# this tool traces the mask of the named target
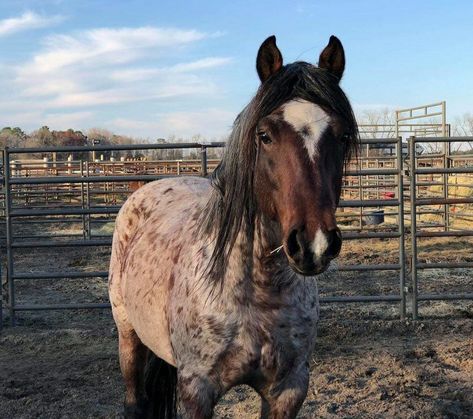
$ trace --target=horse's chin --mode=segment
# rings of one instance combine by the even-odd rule
[[[314,276],[319,275],[326,271],[329,267],[330,263],[330,261],[328,261],[322,264],[312,264],[304,266],[299,266],[293,262],[289,261],[289,265],[293,271],[297,273],[298,274],[305,276]]]

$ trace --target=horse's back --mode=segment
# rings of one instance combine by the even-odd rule
[[[152,182],[142,187],[131,195],[120,211],[117,217],[113,241],[109,280],[110,296],[114,318],[119,329],[135,331],[143,343],[169,363],[174,364],[169,334],[167,306],[170,294],[176,282],[175,268],[183,254],[188,253],[191,245],[195,241],[201,211],[206,202],[209,191],[209,182],[206,178],[189,178],[168,179]]]
[[[115,234],[127,242],[132,235],[143,228],[151,227],[156,228],[156,224],[160,226],[164,224],[171,227],[177,224],[182,224],[188,214],[194,209],[200,209],[204,203],[209,192],[209,182],[206,178],[188,177],[159,180],[146,184],[134,192],[125,203],[117,216]]]

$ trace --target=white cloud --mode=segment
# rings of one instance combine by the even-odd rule
[[[19,97],[31,100],[42,100],[42,107],[49,108],[96,106],[117,103],[201,94],[214,94],[217,90],[215,84],[209,79],[191,73],[202,69],[224,65],[230,62],[229,57],[207,57],[192,61],[159,67],[162,57],[175,49],[216,35],[207,34],[193,30],[147,27],[140,28],[121,28],[115,29],[105,28],[82,31],[74,34],[49,36],[43,43],[43,48],[27,62],[17,66],[14,79]],[[143,68],[142,62],[156,64],[151,68]]]
[[[111,74],[111,77],[116,80],[130,82],[152,78],[161,74],[182,73],[217,67],[229,64],[233,60],[228,57],[206,57],[208,58],[201,59],[191,62],[177,64],[173,66],[158,68],[135,68],[116,71]]]
[[[32,128],[31,121],[38,121],[42,120],[42,116],[41,112],[34,110],[28,109],[25,111],[18,111],[18,110],[7,112],[9,111],[2,111],[1,122],[0,128],[4,126],[11,126],[9,127],[17,126],[21,128],[26,131]]]
[[[111,115],[124,115],[123,119],[113,118],[110,128],[128,134],[147,136],[176,134],[184,137],[198,133],[217,136],[227,131],[235,115],[214,109],[190,113],[164,113],[156,117],[156,122],[145,121],[147,116],[155,116],[158,111],[172,104],[173,109],[178,109],[181,103],[198,105],[215,100],[222,92],[209,69],[221,67],[233,61],[230,57],[206,56],[195,57],[193,48],[192,59],[184,59],[190,46],[221,34],[210,34],[192,30],[150,27],[132,28],[101,28],[48,36],[40,42],[40,47],[26,61],[9,66],[3,65],[0,87],[6,93],[0,103],[2,118],[27,129],[32,129],[46,124],[56,129],[74,128],[79,129],[92,126],[102,126],[106,124],[103,118],[111,119]],[[165,133],[160,129],[164,124],[167,128]]]
[[[17,32],[39,28],[46,27],[56,24],[64,19],[62,16],[54,15],[56,16],[43,16],[30,11],[27,11],[20,16],[1,20],[0,21],[0,37],[10,35]]]
[[[206,34],[193,30],[186,30],[146,27],[139,28],[121,28],[115,29],[103,28],[84,31],[74,35],[54,35],[47,38],[45,42],[45,49],[35,56],[30,64],[19,73],[30,74],[35,71],[39,74],[47,74],[64,67],[73,65],[86,66],[101,66],[107,64],[123,64],[134,60],[144,55],[149,48],[156,48],[173,47],[197,41],[205,38]]]
[[[124,87],[117,87],[109,89],[103,89],[92,91],[81,91],[59,94],[54,98],[43,103],[46,108],[64,108],[85,107],[132,102],[140,102],[156,99],[160,99],[173,98],[191,95],[203,94],[204,95],[212,93],[215,89],[214,85],[207,83],[198,81],[194,82],[185,79],[182,83],[160,83],[157,86],[146,91],[141,90],[140,86]]]
[[[158,115],[155,121],[149,121],[124,118],[117,118],[108,122],[106,128],[119,131],[125,134],[142,136],[154,138],[163,137],[168,137],[174,135],[177,137],[189,138],[195,135],[199,134],[206,138],[215,138],[220,139],[231,131],[233,121],[236,117],[236,113],[214,108],[209,108],[201,111],[179,112],[174,112]]]
[[[27,131],[33,130],[45,125],[49,126],[53,130],[65,130],[70,128],[81,129],[85,124],[89,125],[93,124],[94,112],[86,111],[59,113],[42,112],[41,110],[31,110],[29,109],[25,112],[16,112],[2,113],[2,126],[18,126]]]
[[[71,128],[79,129],[85,123],[91,120],[93,113],[89,111],[80,111],[82,112],[58,113],[47,113],[42,117],[44,122],[43,121],[42,125],[46,125],[55,130],[65,130]]]
[[[181,72],[185,72],[198,70],[210,68],[229,64],[233,60],[228,57],[206,57],[208,58],[201,59],[193,62],[185,63],[178,64],[170,68],[170,71]]]
[[[195,134],[212,137],[222,133],[229,133],[236,115],[235,113],[219,109],[212,108],[203,111],[185,112],[175,112],[166,114],[161,117],[160,121],[168,133],[177,135],[188,136]]]

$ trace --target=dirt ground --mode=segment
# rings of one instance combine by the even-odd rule
[[[440,302],[421,303],[420,311],[421,317],[417,322],[399,320],[399,304],[323,304],[318,341],[312,360],[310,389],[299,418],[393,418],[473,418],[473,302]],[[118,364],[116,331],[109,310],[19,312],[16,328],[10,327],[6,318],[0,338],[0,418],[119,418],[122,411],[123,388]],[[17,281],[18,302],[27,303],[107,302],[106,281],[99,279],[75,280],[59,280]],[[44,271],[45,267],[54,270],[107,270],[109,249],[68,248],[52,250],[18,251],[15,258],[15,267],[18,272]],[[396,272],[345,273],[334,270],[319,279],[321,295],[356,295],[393,294],[399,292]],[[372,240],[362,242],[346,242],[340,263],[396,263],[397,241]],[[473,292],[472,270],[455,269],[420,272],[420,292]],[[257,418],[259,410],[258,396],[248,387],[238,387],[220,401],[215,418]],[[473,260],[473,243],[465,239],[444,240],[436,239],[423,242],[421,257],[424,261],[459,260]],[[67,228],[63,226],[58,230],[67,234]]]

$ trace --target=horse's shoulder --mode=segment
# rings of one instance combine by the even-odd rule
[[[177,178],[162,179],[148,183],[137,190],[130,196],[124,206],[126,211],[132,211],[138,207],[145,207],[150,208],[161,202],[175,202],[184,198],[192,200],[193,198],[199,200],[206,196],[209,190],[210,186],[209,180],[205,178],[193,177],[175,177]]]

